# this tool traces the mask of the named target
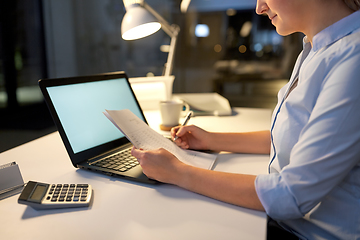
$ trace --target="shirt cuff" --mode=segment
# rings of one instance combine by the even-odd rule
[[[257,194],[267,214],[272,218],[276,220],[281,220],[294,219],[303,217],[303,216],[295,199],[289,188],[279,173],[266,174],[268,175],[262,174],[257,176],[255,182],[255,186]]]

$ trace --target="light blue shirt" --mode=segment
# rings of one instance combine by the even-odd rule
[[[313,39],[313,47],[304,37],[304,48],[296,63],[289,83],[280,90],[278,94],[279,101],[272,116],[271,136],[272,140],[269,169],[270,174],[258,176],[255,183],[257,193],[268,215],[277,220],[283,226],[305,239],[360,239],[360,10],[319,32]],[[298,77],[298,85],[285,100],[285,97],[291,84]]]

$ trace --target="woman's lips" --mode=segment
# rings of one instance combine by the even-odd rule
[[[272,16],[268,18],[272,21],[277,15],[272,15],[274,16]]]

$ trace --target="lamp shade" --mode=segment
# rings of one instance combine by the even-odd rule
[[[156,32],[161,28],[161,24],[157,21],[155,17],[148,12],[148,11],[138,4],[134,4],[126,8],[126,13],[122,21],[121,27],[122,37],[125,40],[132,40],[142,38],[150,35]]]

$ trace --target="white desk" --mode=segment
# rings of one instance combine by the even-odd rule
[[[153,186],[128,181],[74,168],[71,163],[58,133],[56,132],[0,154],[0,165],[14,161],[18,163],[25,182],[32,180],[49,183],[88,183],[92,185],[94,190],[94,200],[90,208],[82,208],[36,211],[29,207],[17,203],[18,194],[0,201],[0,239],[102,239],[239,239],[266,239],[266,217],[265,213],[242,208],[215,200],[187,191],[175,186],[165,184]],[[191,119],[189,124],[196,124],[210,131],[247,131],[268,129],[270,121],[270,110],[256,109],[236,108],[237,115],[229,117],[195,117]],[[219,155],[215,170],[222,171],[256,174],[267,172],[268,155],[258,155],[228,154],[224,153]],[[147,112],[146,116],[151,127],[158,129],[160,117],[157,112]]]

